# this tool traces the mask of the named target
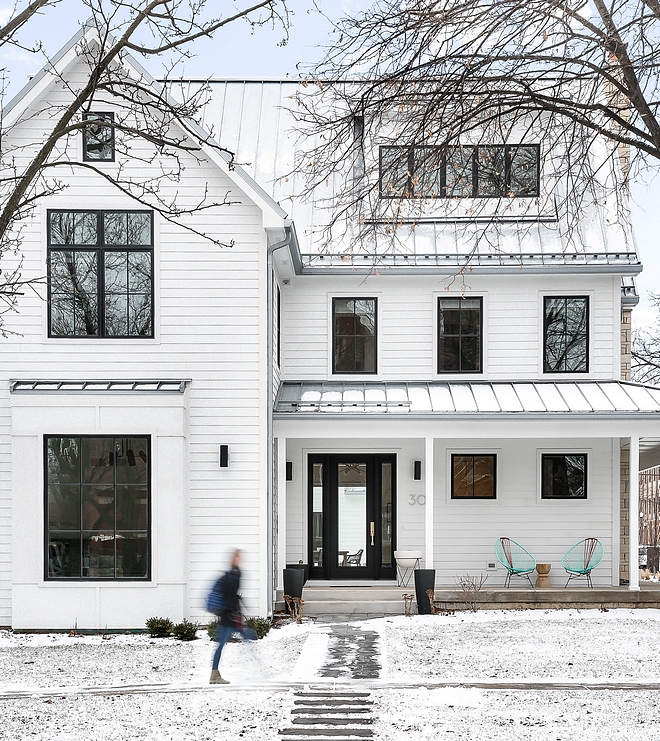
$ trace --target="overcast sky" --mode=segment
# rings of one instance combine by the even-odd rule
[[[332,41],[332,25],[325,15],[335,20],[346,13],[354,13],[369,6],[367,0],[286,0],[291,13],[288,44],[282,46],[283,32],[281,27],[252,29],[247,22],[233,23],[210,40],[204,40],[196,44],[194,57],[186,62],[181,74],[190,77],[296,77],[301,69],[322,57],[323,47]],[[638,290],[642,299],[633,316],[633,322],[636,327],[654,324],[656,313],[648,301],[648,291],[660,292],[660,177],[650,178],[644,183],[637,183],[633,189],[633,220],[639,251],[645,270],[638,279]],[[52,55],[75,34],[86,17],[86,10],[79,0],[61,0],[60,4],[46,12],[32,22],[22,40],[29,43],[35,40],[42,41],[47,54]],[[0,65],[8,69],[8,100],[16,93],[29,77],[42,67],[45,59],[13,47],[0,54]],[[13,4],[0,0],[0,22],[9,16]],[[149,63],[150,70],[156,77],[160,72]],[[210,7],[218,1],[211,0]]]

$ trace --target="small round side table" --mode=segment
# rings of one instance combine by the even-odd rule
[[[551,586],[550,580],[548,575],[551,569],[551,564],[547,564],[537,563],[536,568],[538,575],[535,586],[541,588],[547,588]]]

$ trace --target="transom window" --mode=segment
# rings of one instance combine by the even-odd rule
[[[332,306],[333,316],[333,373],[376,373],[376,312],[377,300],[373,298],[333,298]]]
[[[459,372],[482,372],[482,298],[460,299],[438,298],[438,373]]]
[[[153,213],[148,211],[48,211],[49,333],[51,337],[153,337]]]
[[[539,193],[539,168],[540,152],[539,145],[509,145],[450,146],[446,147],[424,146],[403,147],[399,146],[384,146],[380,148],[380,195],[384,198],[466,198],[537,197]]]
[[[587,296],[578,297],[544,297],[544,372],[588,372],[588,330],[589,300]]]
[[[45,436],[46,579],[148,579],[150,575],[150,464],[150,438],[146,436],[131,437]]]
[[[86,123],[83,129],[83,161],[114,161],[115,157],[114,138],[114,115],[110,113],[93,113],[85,113],[82,118]]]
[[[541,454],[542,479],[541,496],[544,499],[587,499],[587,454]]]
[[[451,499],[458,499],[473,498],[490,499],[496,498],[496,454],[451,454]]]

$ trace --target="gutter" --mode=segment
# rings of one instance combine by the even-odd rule
[[[274,589],[273,578],[273,533],[274,519],[273,514],[274,492],[274,470],[273,449],[274,437],[273,433],[274,393],[273,361],[274,357],[273,344],[273,307],[274,291],[273,258],[274,252],[290,245],[294,236],[293,222],[289,220],[285,223],[285,238],[269,246],[267,252],[267,402],[267,573],[267,609],[268,617],[272,617],[273,611],[273,593]]]

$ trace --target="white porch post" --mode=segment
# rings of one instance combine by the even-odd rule
[[[425,437],[425,568],[429,569],[434,568],[434,510],[433,506],[434,476],[434,437]]]
[[[278,474],[277,487],[278,496],[277,517],[278,547],[277,551],[278,557],[278,562],[276,580],[277,589],[283,589],[283,570],[286,565],[287,544],[286,540],[287,530],[286,507],[287,492],[286,471],[287,445],[287,438],[278,437],[278,443],[277,447],[278,455],[278,463],[277,470]]]
[[[629,591],[639,591],[639,507],[639,436],[630,436],[629,492]]]

